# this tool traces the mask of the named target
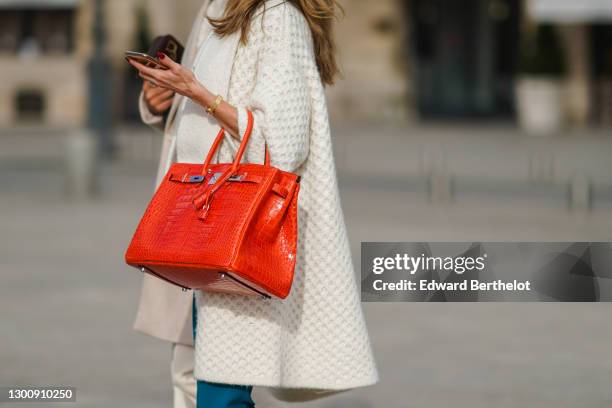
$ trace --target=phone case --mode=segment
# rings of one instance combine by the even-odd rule
[[[155,57],[157,56],[157,52],[162,52],[172,59],[174,61],[180,63],[182,59],[184,51],[184,47],[174,36],[170,35],[165,35],[154,38],[150,48],[147,52],[148,55]]]

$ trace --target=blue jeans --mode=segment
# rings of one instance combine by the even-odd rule
[[[233,385],[226,384],[214,383],[198,380],[196,392],[196,408],[252,408],[256,406],[251,398],[252,386]],[[193,330],[194,342],[196,337],[197,317],[197,310],[194,296],[193,307]]]

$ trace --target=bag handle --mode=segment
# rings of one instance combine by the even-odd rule
[[[254,121],[253,115],[251,111],[247,109],[247,119],[248,117],[247,125],[238,150],[231,167],[232,173],[235,172],[245,152],[252,133]],[[221,127],[208,153],[204,163],[203,170],[204,172],[208,171],[212,159],[225,135],[225,129]],[[264,165],[269,166],[270,164],[270,157],[268,148],[266,142],[265,149],[265,154]]]
[[[199,218],[203,219],[207,214],[213,194],[236,172],[245,151],[252,132],[254,120],[252,112],[247,109],[248,123],[239,148],[231,167],[223,173],[213,185],[205,192],[195,197],[192,201],[196,209],[200,210]],[[204,163],[203,172],[208,172],[210,164],[215,153],[218,149],[220,144],[224,137],[225,129],[221,128],[214,141]],[[270,166],[270,161],[269,152],[266,143],[265,150],[264,166]]]

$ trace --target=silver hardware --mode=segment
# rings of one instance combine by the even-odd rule
[[[208,182],[209,186],[211,184],[213,184],[221,177],[222,173],[220,172],[215,172]]]
[[[182,288],[182,291],[187,291],[191,289],[186,287],[185,287],[162,276],[158,274],[152,270],[144,266],[140,266],[137,268],[141,270],[140,271],[144,273],[148,273],[158,278],[170,283],[174,285],[176,285]]]
[[[191,183],[196,183],[201,182],[203,181],[205,177],[202,175],[190,175],[188,179],[188,182]]]
[[[222,272],[219,272],[219,277],[220,279],[224,279],[226,277],[226,273]]]
[[[244,177],[244,175],[233,175],[228,178],[228,181],[242,181]]]

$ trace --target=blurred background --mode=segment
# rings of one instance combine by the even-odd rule
[[[336,28],[343,78],[327,91],[341,192],[356,268],[361,241],[607,241],[612,237],[612,3],[608,0],[344,0],[345,15]],[[162,136],[140,124],[136,104],[141,82],[122,59],[124,50],[146,50],[153,36],[170,33],[185,41],[200,0],[0,0],[0,386],[53,385],[77,386],[78,407],[170,407],[169,345],[130,330],[139,294],[140,273],[123,265],[123,252],[151,194]],[[377,386],[298,406],[326,408],[495,407],[612,407],[612,376],[610,307],[606,304],[444,304],[388,303],[363,305],[382,380]],[[259,407],[277,406],[262,392]]]

